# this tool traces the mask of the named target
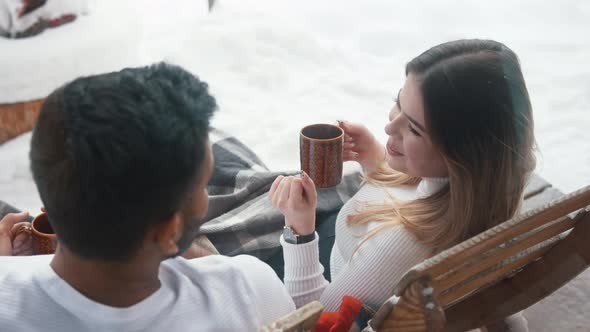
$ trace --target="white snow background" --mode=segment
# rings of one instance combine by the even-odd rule
[[[210,84],[210,91],[217,98],[220,108],[213,121],[214,126],[233,134],[250,146],[272,170],[289,170],[298,168],[298,132],[303,125],[319,122],[333,122],[338,119],[362,122],[384,140],[383,128],[394,96],[403,82],[405,63],[431,46],[450,40],[465,38],[487,38],[503,42],[519,55],[534,109],[536,139],[539,147],[537,173],[566,193],[590,184],[590,2],[570,0],[544,2],[532,0],[500,1],[433,0],[415,1],[371,0],[358,1],[264,0],[219,0],[211,13],[207,13],[205,0],[94,0],[89,15],[80,17],[76,22],[25,40],[0,40],[0,102],[13,102],[43,97],[58,86],[78,76],[98,73],[165,60],[185,67]],[[531,331],[590,331],[590,304],[590,275],[588,271],[555,295],[526,311]],[[30,174],[27,153],[31,134],[26,134],[0,146],[0,199],[36,214],[41,204]],[[346,165],[347,170],[355,169],[355,165]]]

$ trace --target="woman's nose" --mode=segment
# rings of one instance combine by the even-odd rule
[[[386,134],[390,136],[393,135],[393,121],[389,121],[386,125],[384,129]]]
[[[396,112],[392,111],[391,115],[390,113],[389,121],[384,128],[387,135],[392,136],[396,133],[398,127],[398,122],[400,121],[399,112]]]

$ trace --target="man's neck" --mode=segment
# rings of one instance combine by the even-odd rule
[[[158,290],[160,286],[160,282],[158,276],[160,261],[144,259],[140,257],[134,258],[126,262],[116,262],[85,259],[75,255],[60,245],[50,265],[61,278],[83,295],[96,302],[113,307],[128,307],[140,302]]]

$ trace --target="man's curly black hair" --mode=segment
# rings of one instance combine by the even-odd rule
[[[113,73],[79,78],[52,93],[42,107],[32,138],[30,155],[32,172],[42,200],[60,243],[79,256],[92,259],[123,260],[133,255],[151,225],[167,220],[186,203],[201,173],[207,146],[210,119],[217,107],[214,98],[209,94],[207,84],[178,66],[161,63],[147,67],[128,69]]]

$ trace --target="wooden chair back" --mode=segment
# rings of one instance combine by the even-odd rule
[[[590,185],[505,222],[432,257],[419,264],[406,273],[394,291],[395,296],[382,306],[371,322],[367,331],[463,331],[487,325],[518,312],[539,301],[585,270],[590,263],[590,210]]]

